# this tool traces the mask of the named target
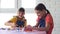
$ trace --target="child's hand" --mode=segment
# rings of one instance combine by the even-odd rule
[[[32,31],[32,26],[28,25],[29,26],[25,27],[24,31]]]
[[[6,22],[5,25],[8,26],[15,26],[15,24],[11,22]]]
[[[10,23],[11,26],[17,26],[13,23]]]
[[[38,30],[38,28],[37,27],[33,27],[33,30]]]

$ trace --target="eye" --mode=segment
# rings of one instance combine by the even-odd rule
[[[37,14],[40,14],[40,12],[37,12]]]

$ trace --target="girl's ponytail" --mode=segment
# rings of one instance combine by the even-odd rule
[[[49,14],[50,14],[49,10],[46,10],[48,15]]]

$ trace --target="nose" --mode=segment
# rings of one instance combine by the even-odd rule
[[[41,14],[36,14],[39,16],[41,16]]]

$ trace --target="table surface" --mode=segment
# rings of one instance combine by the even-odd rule
[[[0,28],[0,34],[46,34],[46,31],[38,31],[34,30],[36,31],[27,32],[23,30],[8,30],[8,28]]]
[[[0,30],[0,34],[46,34],[46,32],[44,31],[39,31],[27,32],[23,31],[13,30]]]

